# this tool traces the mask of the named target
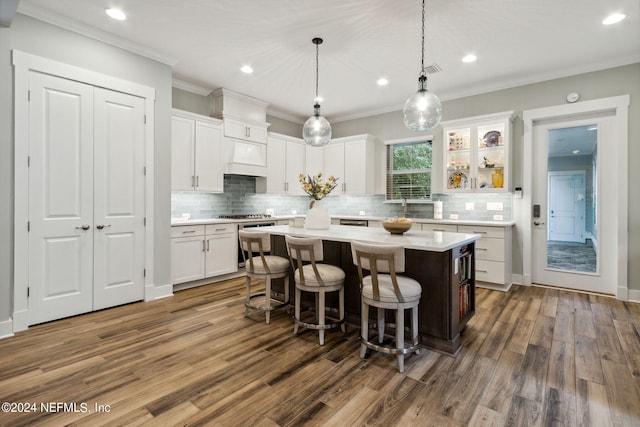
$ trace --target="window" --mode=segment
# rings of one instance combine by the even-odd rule
[[[432,141],[430,137],[418,140],[414,139],[405,140],[387,141],[387,175],[386,200],[399,200],[403,198],[417,200],[431,200],[432,148]]]

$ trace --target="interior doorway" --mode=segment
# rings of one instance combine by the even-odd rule
[[[581,105],[566,105],[527,111],[523,115],[525,131],[524,146],[524,184],[531,190],[523,199],[522,213],[523,223],[523,283],[528,284],[541,284],[612,295],[627,300],[627,172],[626,159],[628,131],[627,120],[628,96],[623,96],[581,103]],[[572,134],[583,136],[575,141],[567,137]]]

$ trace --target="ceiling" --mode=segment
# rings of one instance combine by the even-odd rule
[[[204,93],[222,87],[269,102],[269,114],[300,122],[312,114],[315,91],[315,47],[310,40],[321,36],[325,42],[319,47],[319,93],[323,98],[322,113],[332,122],[401,109],[405,100],[416,91],[420,64],[421,3],[417,0],[105,0],[20,0],[19,12],[125,48],[171,65],[176,86]],[[428,0],[426,17],[426,65],[437,64],[442,71],[429,75],[428,87],[443,100],[451,99],[640,61],[640,2],[636,0]],[[105,7],[119,6],[128,16],[126,21],[116,21],[105,15]],[[605,27],[600,22],[612,12],[624,12],[628,18],[617,24]],[[468,64],[460,59],[470,53],[477,55],[478,61]],[[243,74],[239,69],[247,63],[255,70],[252,75]],[[382,76],[390,83],[382,88],[375,83]]]
[[[581,156],[587,155],[590,156],[595,155],[597,151],[598,127],[595,123],[594,125],[581,126],[565,128],[561,128],[550,130],[548,134],[548,157],[563,157],[580,155]]]

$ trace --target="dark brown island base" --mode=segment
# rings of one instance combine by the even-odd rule
[[[275,226],[263,227],[259,230],[271,233],[273,254],[287,256],[284,235],[303,237],[318,237],[323,239],[325,258],[324,262],[341,267],[346,272],[345,291],[345,308],[348,322],[354,325],[360,325],[360,295],[357,269],[352,260],[350,241],[356,241],[383,244],[400,244],[405,246],[405,270],[403,274],[416,280],[422,285],[422,294],[419,307],[419,329],[422,346],[455,356],[461,349],[461,333],[475,312],[475,269],[474,242],[482,236],[475,234],[469,234],[432,231],[409,231],[402,235],[392,235],[381,228],[372,228],[351,226],[331,225],[328,230],[313,230],[290,226]],[[293,282],[289,293],[293,295]]]

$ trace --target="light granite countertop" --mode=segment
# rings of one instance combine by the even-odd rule
[[[408,249],[438,252],[444,252],[462,245],[473,242],[481,238],[481,234],[420,231],[410,230],[401,235],[392,234],[381,228],[337,225],[331,225],[329,229],[323,230],[308,229],[301,227],[294,227],[286,225],[261,227],[259,232],[267,232],[274,235],[289,235],[297,237],[318,237],[328,241],[346,242],[357,241],[380,244],[401,245]]]

